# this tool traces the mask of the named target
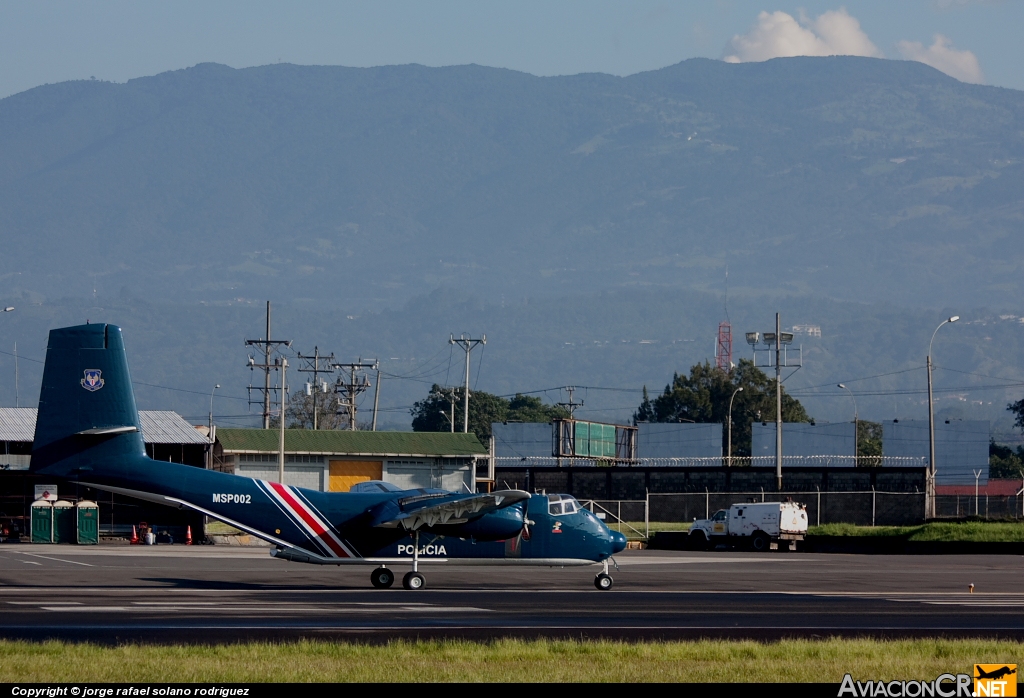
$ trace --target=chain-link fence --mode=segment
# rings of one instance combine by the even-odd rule
[[[792,501],[806,505],[809,524],[813,526],[831,523],[846,523],[868,526],[895,525],[910,525],[922,523],[925,513],[925,493],[889,492],[872,490],[856,492],[734,492],[650,493],[646,500],[583,500],[582,504],[596,513],[602,513],[607,523],[629,522],[635,525],[644,521],[646,534],[650,522],[674,522],[687,523],[697,519],[708,518],[717,511],[738,503]],[[1020,504],[1014,497],[1004,498],[991,497],[989,505],[992,518],[1004,518],[1005,515],[996,516],[995,499],[1011,499],[1008,511],[1012,512],[1015,505],[1020,512]],[[967,506],[966,497],[961,497],[961,517],[973,515],[965,513],[963,507]],[[983,517],[985,504],[983,496],[980,503]],[[943,513],[949,504],[944,503]]]
[[[717,468],[730,465],[735,468],[754,467],[776,467],[776,456],[734,457],[730,459],[724,456],[713,457],[641,458],[631,461],[577,457],[531,456],[495,456],[493,460],[496,468],[549,467],[598,467],[614,464],[626,465],[637,468],[656,467]],[[783,456],[782,470],[797,467],[829,468],[880,467],[888,468],[907,467],[924,467],[928,459],[919,457],[871,456],[814,455],[810,456]]]
[[[1024,518],[1024,496],[1018,495],[936,495],[935,517],[950,519],[978,518],[983,519],[1011,519],[1018,520]]]

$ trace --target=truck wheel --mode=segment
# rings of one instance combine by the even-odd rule
[[[688,550],[707,550],[709,547],[709,542],[706,534],[702,531],[698,531],[688,535],[686,542]]]
[[[758,531],[753,537],[751,542],[751,546],[754,551],[761,552],[765,552],[770,549],[771,541],[770,537],[762,531]]]

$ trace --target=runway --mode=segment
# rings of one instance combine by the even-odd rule
[[[619,555],[613,591],[597,591],[591,582],[600,568],[462,567],[444,563],[421,565],[428,587],[419,591],[371,589],[368,567],[320,567],[271,559],[266,548],[155,546],[52,546],[0,545],[0,637],[29,639],[58,638],[104,642],[215,642],[254,639],[333,638],[384,640],[396,637],[595,637],[634,639],[718,637],[755,638],[834,636],[977,636],[1024,638],[1024,558],[1013,556],[883,556],[776,553],[629,551]]]

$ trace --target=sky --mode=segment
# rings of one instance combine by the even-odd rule
[[[517,0],[513,3],[483,0],[412,0],[272,2],[250,0],[150,2],[95,0],[72,2],[0,0],[0,98],[43,84],[89,78],[118,82],[211,61],[238,68],[276,63],[364,66],[414,63],[435,66],[475,63],[545,76],[595,72],[625,75],[664,67],[689,58],[703,57],[737,62],[765,60],[776,56],[848,54],[919,60],[966,81],[1024,90],[1024,44],[1018,36],[1024,24],[1024,0],[855,0],[847,3],[810,0],[688,0],[682,3],[653,0]]]

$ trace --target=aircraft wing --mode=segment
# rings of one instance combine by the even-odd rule
[[[521,490],[503,490],[490,493],[460,494],[436,494],[416,495],[385,502],[375,514],[371,525],[375,527],[392,528],[401,527],[411,531],[427,526],[465,523],[489,512],[501,509],[529,498],[529,493]]]

